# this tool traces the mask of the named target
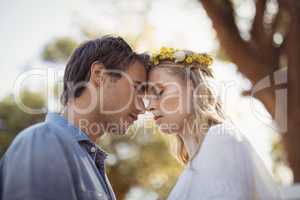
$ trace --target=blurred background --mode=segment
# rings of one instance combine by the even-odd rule
[[[59,100],[65,63],[75,47],[83,41],[109,34],[119,35],[125,38],[137,52],[151,52],[163,46],[187,49],[200,52],[207,52],[215,58],[214,67],[215,73],[222,89],[222,96],[225,112],[243,134],[247,137],[277,183],[283,186],[291,185],[300,181],[300,131],[299,112],[300,92],[298,88],[300,64],[300,2],[296,0],[151,0],[88,0],[84,1],[74,0],[0,0],[0,56],[0,157],[4,154],[14,137],[24,128],[43,120],[47,111],[60,111]],[[160,197],[165,199],[173,186],[183,167],[170,155],[168,139],[159,133],[153,122],[146,116],[140,116],[138,121],[131,128],[126,136],[120,137],[103,136],[98,144],[108,151],[107,171],[118,199],[131,200],[138,199],[151,200]],[[24,111],[24,107],[38,110],[35,115]]]

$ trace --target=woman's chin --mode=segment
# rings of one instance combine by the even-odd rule
[[[165,125],[159,125],[159,129],[161,133],[168,135],[171,135],[178,134],[178,130],[175,130],[170,127],[169,127],[164,124]]]
[[[155,121],[156,125],[158,126],[161,133],[169,135],[176,134],[179,132],[179,128],[176,124],[172,123],[170,123],[167,121],[162,117],[156,120]]]
[[[174,133],[167,129],[159,128],[159,129],[161,133],[166,135],[170,135],[174,134]]]

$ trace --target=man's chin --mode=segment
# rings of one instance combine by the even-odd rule
[[[107,132],[112,135],[122,135],[120,136],[128,134],[129,130],[130,132],[130,128],[133,124],[132,122],[131,124],[129,123],[125,125],[124,124],[120,124],[120,125],[114,127],[110,127]]]

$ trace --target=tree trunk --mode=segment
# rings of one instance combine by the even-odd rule
[[[300,12],[300,2],[296,0],[288,0],[288,4],[291,15],[291,22],[290,29],[288,33],[287,50],[288,64],[289,68],[288,73],[288,133],[284,134],[283,140],[287,153],[288,160],[293,171],[294,175],[294,182],[300,182],[300,126],[300,117],[298,116],[300,113],[300,92],[299,88],[300,68]]]
[[[300,90],[297,88],[299,83],[300,69],[300,18],[298,13],[300,12],[299,1],[295,0],[279,0],[280,10],[284,5],[291,16],[291,21],[288,28],[288,33],[283,44],[279,47],[274,47],[273,42],[273,37],[279,14],[275,20],[274,25],[274,30],[268,34],[263,31],[263,17],[265,10],[266,0],[256,0],[256,12],[251,33],[251,41],[249,42],[242,39],[234,19],[234,12],[232,4],[230,0],[199,0],[202,4],[208,15],[212,21],[213,26],[216,31],[220,44],[232,62],[236,64],[240,72],[248,78],[254,85],[264,78],[269,76],[272,86],[253,95],[263,102],[266,108],[276,120],[279,114],[282,120],[287,117],[278,111],[284,111],[276,101],[275,95],[278,91],[274,83],[273,73],[279,69],[279,57],[282,55],[286,56],[288,63],[288,115],[287,130],[283,130],[283,141],[290,166],[294,174],[294,182],[300,182],[300,118],[296,115],[300,113]]]

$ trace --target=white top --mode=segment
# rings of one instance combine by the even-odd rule
[[[247,140],[243,137],[230,125],[220,124],[210,128],[205,137],[200,149],[192,161],[187,165],[170,194],[167,200],[209,200],[211,199],[218,200],[275,200],[280,199],[279,190],[269,174]]]

